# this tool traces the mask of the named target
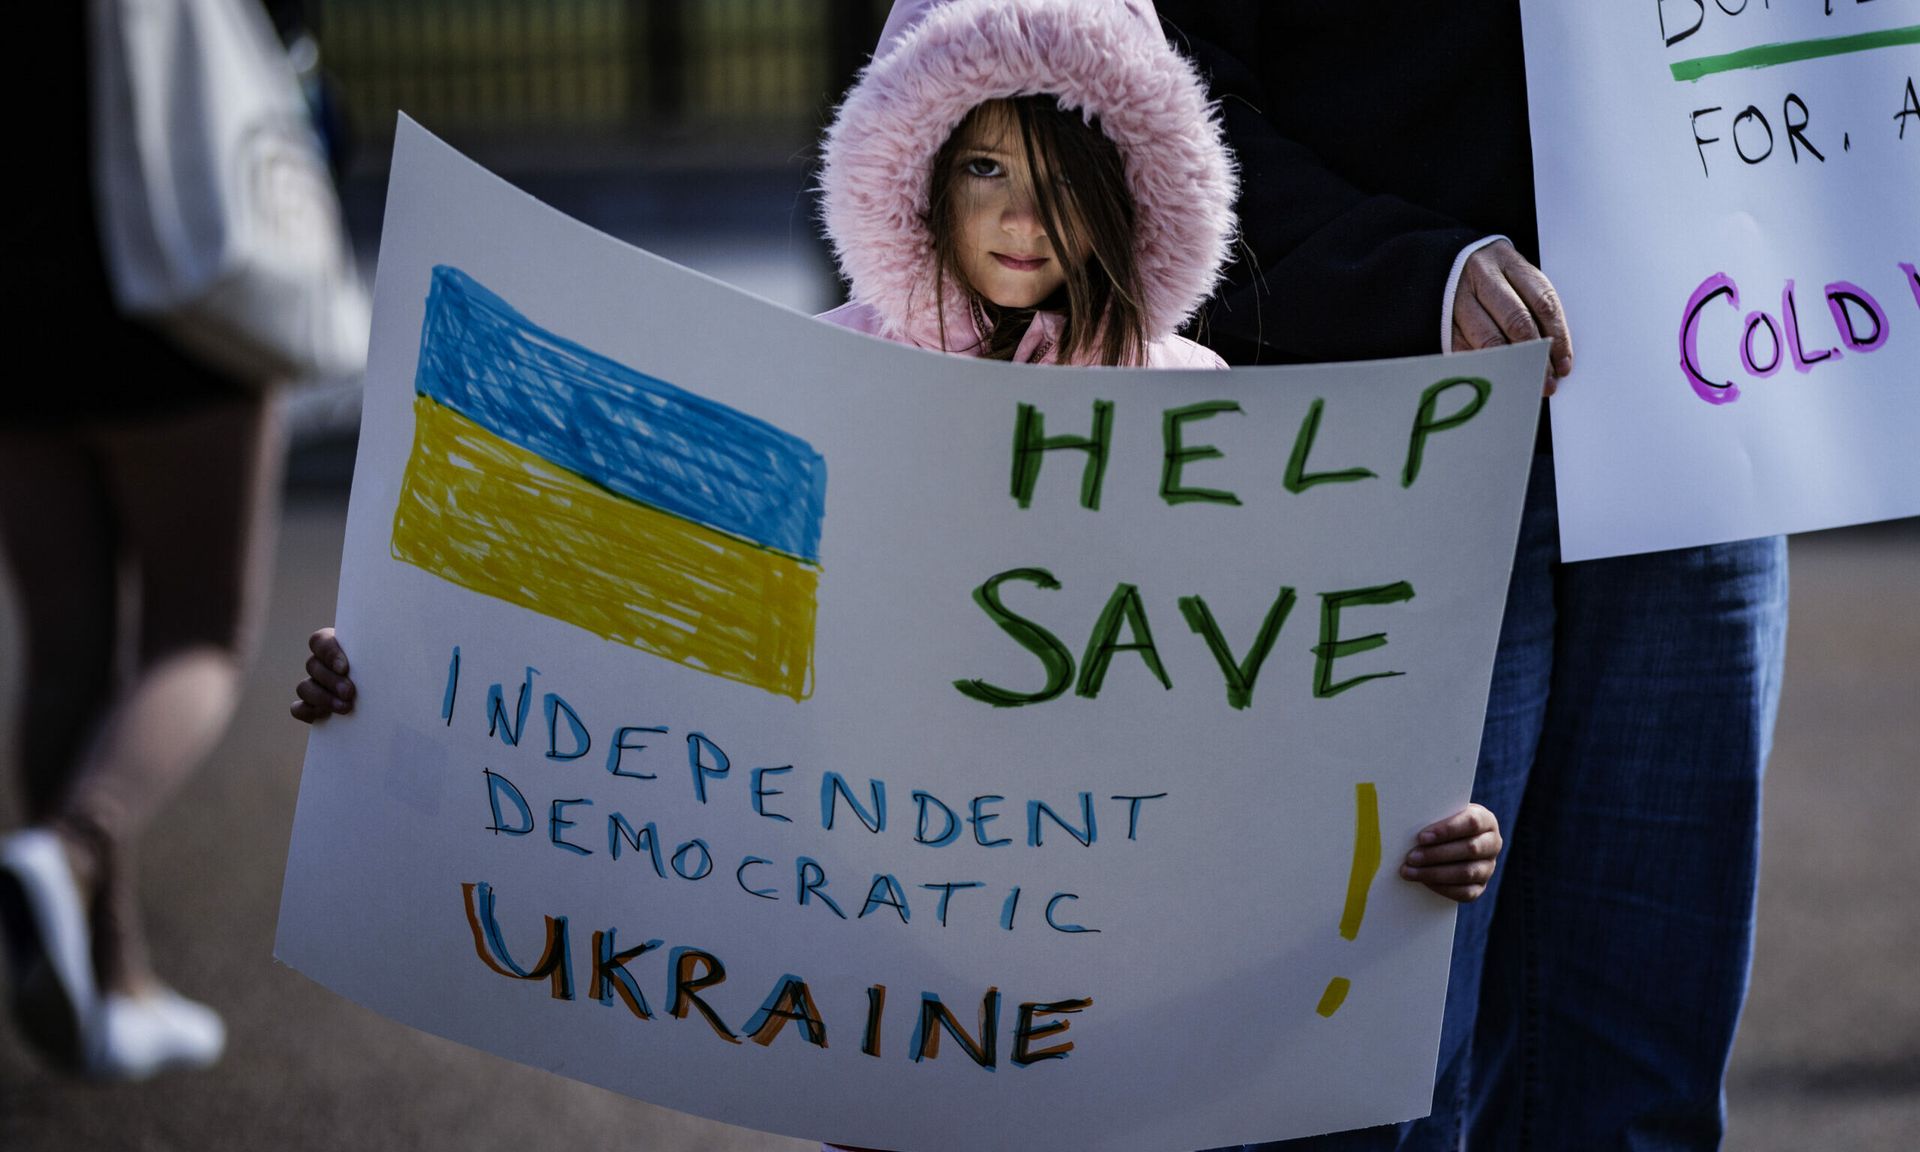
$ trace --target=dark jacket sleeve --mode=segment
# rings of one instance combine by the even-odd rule
[[[1224,125],[1241,167],[1240,217],[1243,243],[1225,284],[1204,313],[1198,335],[1235,364],[1342,360],[1437,353],[1443,297],[1453,263],[1462,248],[1489,233],[1396,195],[1364,188],[1290,133],[1267,78],[1281,68],[1311,66],[1311,47],[1297,58],[1275,59],[1278,37],[1262,26],[1276,6],[1270,3],[1171,3],[1159,5],[1171,41],[1193,56],[1222,107]],[[1265,56],[1249,62],[1237,53]]]

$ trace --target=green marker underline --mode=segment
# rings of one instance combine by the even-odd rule
[[[1734,52],[1672,63],[1670,68],[1675,81],[1695,81],[1707,75],[1736,70],[1760,68],[1811,59],[1842,55],[1894,46],[1920,44],[1920,25],[1838,37],[1758,46]]]

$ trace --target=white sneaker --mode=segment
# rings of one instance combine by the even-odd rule
[[[225,1047],[225,1027],[216,1012],[165,987],[137,996],[97,992],[86,911],[63,846],[53,832],[30,828],[0,838],[0,933],[4,934],[13,986],[13,1008],[26,1036],[56,1064],[100,1080],[144,1080],[166,1070],[205,1068],[217,1062]]]
[[[161,986],[155,991],[134,996],[108,992],[100,1002],[96,1029],[90,1040],[85,1071],[91,1077],[104,1080],[128,1081],[145,1080],[163,1071],[201,1069],[214,1065],[223,1053],[226,1035],[223,1022],[214,1010]]]
[[[13,1009],[27,1037],[57,1062],[69,1068],[82,1068],[98,1006],[87,917],[64,847],[51,831],[28,828],[0,839],[0,931],[4,932],[13,986]]]

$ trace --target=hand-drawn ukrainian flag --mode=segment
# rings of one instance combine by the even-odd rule
[[[655,379],[536,326],[456,267],[438,266],[428,296],[416,382],[414,443],[403,481],[391,543],[393,557],[468,588],[708,673],[800,700],[810,695],[826,463],[806,442],[765,422]]]

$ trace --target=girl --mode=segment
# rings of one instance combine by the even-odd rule
[[[884,337],[949,352],[1025,362],[1224,368],[1216,355],[1174,332],[1210,295],[1233,239],[1234,170],[1201,85],[1188,63],[1167,45],[1149,5],[1100,1],[904,0],[892,10],[877,53],[837,113],[824,145],[824,224],[853,299],[824,319]]]
[[[892,10],[874,58],[851,90],[826,135],[822,182],[825,226],[852,299],[821,319],[885,338],[957,354],[1030,363],[1225,368],[1215,353],[1175,333],[1210,295],[1233,240],[1234,169],[1200,81],[1187,61],[1168,45],[1148,4],[1105,0],[902,0]],[[1497,823],[1487,808],[1473,804],[1421,831],[1399,872],[1450,899],[1470,902],[1484,891],[1502,844]],[[291,713],[305,723],[352,711],[354,692],[348,661],[330,627],[310,636],[310,656]]]
[[[903,0],[890,15],[880,48],[836,115],[824,148],[824,222],[852,299],[822,319],[871,334],[944,352],[1029,363],[1225,368],[1215,355],[1175,331],[1210,295],[1232,239],[1233,172],[1214,117],[1194,71],[1165,41],[1150,7],[1108,0]],[[1490,880],[1502,842],[1491,811],[1474,804],[1420,831],[1399,872],[1454,901],[1475,900]],[[353,709],[354,690],[345,653],[329,627],[317,632],[291,714],[308,723]]]

